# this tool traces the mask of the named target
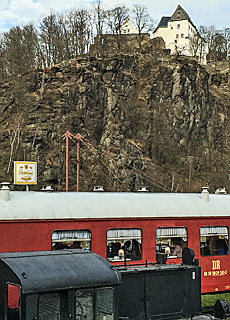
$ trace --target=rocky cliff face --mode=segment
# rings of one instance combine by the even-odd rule
[[[78,132],[84,137],[81,147],[80,187],[81,191],[92,190],[94,185],[103,185],[107,191],[133,191],[144,185],[152,192],[198,192],[203,185],[209,184],[211,192],[224,185],[230,192],[229,169],[229,90],[226,79],[215,84],[215,77],[209,73],[195,61],[185,57],[157,56],[146,53],[138,55],[118,55],[102,59],[91,57],[64,62],[49,69],[34,70],[0,84],[0,144],[1,148],[0,159],[0,181],[13,182],[13,161],[19,160],[38,161],[38,185],[30,188],[40,190],[43,185],[52,185],[54,189],[65,190],[65,141],[62,135],[68,130],[75,136]],[[76,142],[69,141],[70,150],[69,181],[70,190],[76,190]]]

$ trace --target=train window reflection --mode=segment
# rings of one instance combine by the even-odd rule
[[[227,226],[204,226],[200,228],[200,252],[201,256],[209,256],[220,255],[224,255],[228,254],[229,250],[229,246],[228,242],[229,238],[229,231]]]
[[[84,319],[89,320],[93,320],[94,316],[94,293],[93,289],[88,289],[90,290],[78,290],[76,293],[76,307],[75,320],[80,320]]]
[[[99,320],[111,320],[113,319],[114,311],[114,289],[112,288],[101,288],[96,290],[97,294],[96,295],[96,319]]]
[[[182,252],[183,248],[187,247],[187,237],[188,233],[186,227],[162,227],[156,229],[156,254],[159,254],[166,253],[168,258],[175,258],[182,257]]]
[[[38,319],[41,320],[60,320],[60,298],[59,294],[44,294],[39,297],[38,312]]]
[[[133,261],[136,260],[140,260],[142,256],[142,230],[138,228],[129,229],[125,229],[121,228],[122,229],[109,229],[107,232],[107,259],[110,261],[124,261],[124,259]]]
[[[114,320],[114,288],[100,288],[98,289],[82,289],[77,291],[75,295],[76,308],[75,311],[75,320],[91,320],[95,319],[98,320]]]
[[[77,248],[82,249],[91,250],[91,231],[89,230],[57,230],[59,231],[54,231],[52,234],[52,250],[68,249],[72,249]]]

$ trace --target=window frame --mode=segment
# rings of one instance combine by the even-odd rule
[[[204,225],[202,226],[201,226],[199,231],[200,233],[199,242],[200,240],[200,254],[202,257],[206,257],[206,256],[210,257],[215,256],[225,256],[229,255],[229,227],[226,225],[212,225],[206,226],[208,225]],[[218,248],[218,240],[227,240],[227,243],[225,241],[221,243],[225,243],[225,249],[227,249],[227,253],[214,253],[214,250],[221,250],[221,248]],[[213,243],[216,245],[212,247],[210,243],[211,238]],[[206,244],[208,240],[208,244],[206,248],[205,246],[205,242]],[[205,232],[200,232],[203,230],[201,229],[207,229],[203,231]],[[206,254],[204,254],[204,250],[206,250]],[[202,242],[202,237],[205,237]],[[226,232],[224,232],[224,229],[226,229]],[[219,239],[215,238],[219,236]],[[224,237],[225,238],[220,238],[220,237]],[[213,231],[217,230],[216,231],[216,232]],[[224,249],[223,246],[222,249]],[[217,229],[219,228],[220,230]],[[220,229],[222,228],[223,230]],[[220,241],[219,244],[220,246]],[[203,245],[204,247],[201,246]]]
[[[125,259],[128,261],[140,261],[142,258],[143,252],[142,254],[143,248],[142,244],[143,238],[143,232],[141,228],[108,228],[106,234],[106,259],[113,262],[120,261],[124,261],[125,258],[123,257],[119,259],[118,255],[114,255],[113,257],[108,257],[108,253],[109,243],[113,243],[120,242],[120,244],[124,243],[124,247],[127,241],[134,240],[138,243],[139,247],[139,250],[140,258],[133,259],[128,257]],[[121,235],[117,236],[113,235],[108,236],[109,231],[117,231],[118,235],[120,231],[131,231],[134,230],[140,235]],[[114,258],[117,256],[118,258]],[[132,253],[131,256],[132,258]]]
[[[91,230],[87,229],[63,229],[59,230],[53,230],[51,234],[51,250],[58,250],[54,248],[55,244],[60,243],[72,244],[75,242],[89,242],[89,246],[86,246],[88,247],[84,249],[91,251],[92,245],[92,234]],[[79,231],[79,235],[81,232],[85,232],[88,233],[89,237],[90,238],[84,237],[68,237],[62,237],[64,238],[58,237],[57,239],[53,238],[53,235],[56,233],[58,236],[58,233],[69,233],[74,233],[75,231],[76,235]],[[69,247],[65,249],[72,249]]]
[[[171,259],[174,258],[181,258],[181,256],[170,255],[169,251],[171,244],[171,243],[166,246],[166,242],[164,245],[163,243],[163,248],[164,252],[159,252],[159,248],[157,251],[157,246],[161,247],[160,246],[160,243],[157,242],[161,240],[159,239],[168,239],[172,240],[173,238],[176,239],[180,238],[180,242],[183,240],[184,242],[184,246],[181,245],[181,242],[180,244],[181,250],[183,250],[183,248],[188,247],[188,228],[185,226],[171,226],[169,227],[157,227],[156,230],[156,234],[155,232],[156,238],[155,242],[156,250],[156,255],[161,253],[165,253],[167,254],[167,258]],[[171,230],[170,229],[175,231],[173,232],[165,232],[165,234],[158,234],[158,231],[162,230]],[[178,232],[174,232],[181,229],[183,231],[179,233]],[[183,239],[184,237],[185,239],[185,240]]]

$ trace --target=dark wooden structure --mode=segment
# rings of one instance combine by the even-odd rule
[[[78,319],[106,319],[111,320],[115,318],[115,303],[114,294],[115,286],[121,282],[121,277],[119,272],[107,261],[101,257],[91,252],[84,250],[73,249],[69,250],[30,252],[4,253],[0,254],[0,320],[12,320],[55,320]]]

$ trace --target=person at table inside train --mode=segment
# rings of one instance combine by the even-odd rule
[[[173,256],[182,257],[182,253],[181,240],[180,238],[172,238],[171,242],[170,251],[170,256]]]
[[[124,259],[124,252],[125,254],[124,249],[124,243],[121,243],[121,247],[118,252],[119,259]]]

